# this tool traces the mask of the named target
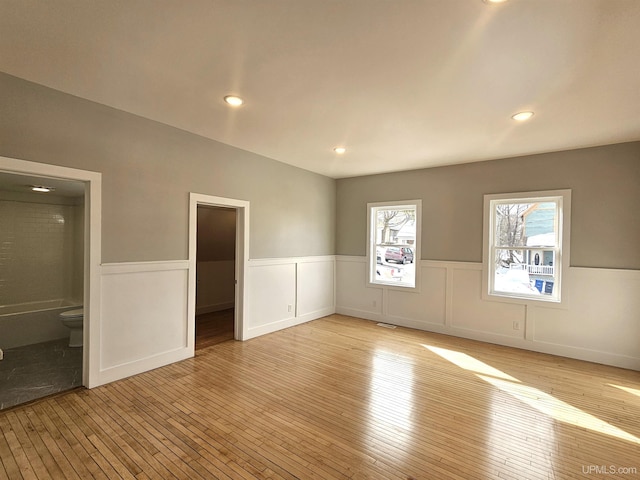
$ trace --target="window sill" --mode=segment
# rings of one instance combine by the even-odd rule
[[[525,296],[521,296],[496,293],[483,293],[482,299],[488,301],[511,304],[527,306],[568,310],[568,304],[566,291],[561,299],[547,298],[549,299]]]
[[[367,287],[373,288],[388,289],[392,290],[409,292],[414,293],[419,293],[419,288],[417,286],[400,285],[396,283],[388,282],[368,282]]]

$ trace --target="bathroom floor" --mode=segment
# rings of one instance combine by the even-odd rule
[[[82,385],[82,348],[73,348],[68,346],[68,338],[9,349],[4,349],[4,358],[0,363],[0,410],[5,409],[46,396],[75,388]],[[234,309],[200,315],[196,319],[196,349],[199,350],[234,338]]]
[[[74,388],[82,385],[82,364],[83,348],[72,348],[68,346],[68,338],[58,340],[8,349],[4,349],[4,358],[0,363],[0,410],[56,393]]]

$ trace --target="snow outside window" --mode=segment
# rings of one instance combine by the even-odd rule
[[[485,283],[484,288],[485,297],[523,301],[562,303],[564,273],[568,265],[569,244],[570,190],[500,195],[485,195],[484,232],[485,245],[483,262]]]
[[[421,200],[406,202],[396,202],[374,203],[368,204],[368,229],[369,233],[368,262],[368,283],[374,285],[383,285],[408,288],[416,288],[416,262],[420,261],[419,248],[420,244]]]

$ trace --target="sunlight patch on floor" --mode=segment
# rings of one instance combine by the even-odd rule
[[[633,435],[561,400],[534,387],[528,386],[511,376],[464,353],[442,348],[426,345],[421,345],[429,350],[463,369],[473,372],[476,376],[502,391],[507,393],[544,414],[559,421],[600,433],[612,436],[635,443],[640,445],[640,439]],[[610,385],[636,395],[640,396],[640,390],[611,384]]]
[[[636,396],[640,397],[640,389],[637,389],[614,384],[608,384],[611,386],[619,389]]]
[[[551,395],[536,388],[519,383],[508,382],[500,379],[481,375],[477,376],[482,379],[539,411],[559,421],[615,437],[635,443],[640,445],[640,439],[606,422]]]
[[[500,378],[511,381],[520,382],[517,379],[467,354],[447,349],[426,345],[422,346],[426,348],[461,368],[480,374],[489,375],[493,377]]]

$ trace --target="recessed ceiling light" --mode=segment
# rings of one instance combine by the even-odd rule
[[[51,187],[33,185],[33,186],[30,187],[32,191],[46,193],[54,191],[55,189]]]
[[[240,106],[244,103],[243,99],[237,96],[233,95],[228,95],[224,97],[224,101],[228,104],[235,107]]]
[[[534,114],[534,112],[530,111],[525,111],[514,114],[511,118],[517,121],[525,121],[531,118]]]
[[[338,146],[333,149],[335,153],[341,155],[345,153],[346,152],[346,148],[342,146]]]
[[[508,0],[483,0],[484,3],[491,4],[503,3],[507,1]]]

